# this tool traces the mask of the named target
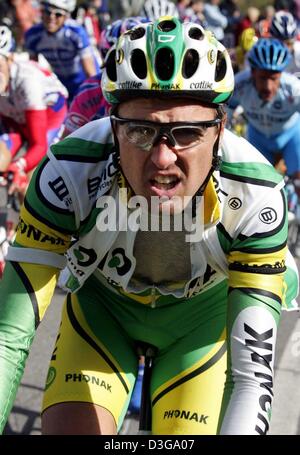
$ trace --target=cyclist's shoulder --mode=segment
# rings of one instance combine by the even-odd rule
[[[78,95],[88,90],[95,90],[101,91],[101,86],[99,85],[101,81],[102,75],[102,71],[100,70],[97,74],[86,79],[80,86],[78,91]]]
[[[10,77],[12,82],[10,86],[12,92],[16,88],[20,86],[29,86],[34,92],[36,85],[40,84],[39,75],[39,71],[36,67],[34,62],[30,60],[26,61],[13,61],[10,72]]]
[[[62,30],[69,35],[81,37],[86,37],[88,36],[85,28],[73,19],[70,18],[66,20],[62,28]]]
[[[253,86],[251,71],[248,67],[247,69],[241,71],[235,74],[235,89],[237,89],[247,85],[249,85]]]
[[[55,158],[61,161],[65,161],[67,167],[72,166],[71,162],[81,162],[83,167],[85,165],[92,165],[101,161],[105,164],[105,161],[108,159],[113,147],[113,142],[110,119],[106,117],[88,123],[75,131],[57,144],[51,146],[51,152]]]
[[[281,85],[287,85],[293,87],[296,85],[298,88],[300,85],[300,80],[293,74],[289,72],[285,71],[283,72],[282,72],[280,81]]]
[[[34,25],[27,30],[24,35],[25,41],[26,44],[28,42],[26,41],[31,41],[32,39],[36,39],[40,36],[45,32],[45,29],[42,23],[39,23]]]
[[[267,187],[272,188],[282,181],[282,177],[257,149],[245,139],[234,134],[225,128],[222,146],[222,161],[220,169],[220,176],[226,180],[237,182],[241,183],[241,189],[250,184],[254,185],[253,187],[260,191],[259,187]]]

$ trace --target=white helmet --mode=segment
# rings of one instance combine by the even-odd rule
[[[70,13],[73,12],[76,6],[76,0],[42,0],[41,4],[52,6],[66,11]]]
[[[114,104],[137,97],[189,97],[209,104],[218,105],[226,102],[231,95],[234,87],[234,75],[229,55],[223,45],[216,40],[212,33],[203,29],[200,25],[192,23],[183,23],[177,18],[162,17],[154,23],[150,22],[137,26],[121,35],[116,45],[109,50],[105,62],[102,78],[102,87],[103,95],[109,103]]]
[[[0,26],[0,55],[7,56],[8,56],[13,49],[14,45],[14,40],[10,29],[6,26]]]
[[[289,40],[295,38],[297,31],[297,24],[292,14],[288,12],[284,11],[277,11],[274,16],[270,28],[270,32],[273,37],[282,40]]]
[[[168,0],[146,0],[146,1],[142,10],[142,14],[146,16],[150,21],[153,21],[157,19],[162,16],[171,16],[178,17],[179,15],[178,11],[175,4],[172,2]]]

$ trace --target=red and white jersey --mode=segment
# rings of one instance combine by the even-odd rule
[[[11,118],[16,122],[20,124],[25,124],[25,112],[29,110],[45,110],[51,107],[55,109],[55,105],[60,102],[62,97],[67,98],[68,94],[67,90],[58,79],[55,74],[47,70],[41,68],[36,62],[30,61],[24,62],[12,62],[10,69],[10,80],[8,89],[0,98],[0,115]]]

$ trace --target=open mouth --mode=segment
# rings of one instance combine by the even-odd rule
[[[153,179],[150,180],[152,186],[160,190],[169,190],[173,189],[179,184],[180,180],[177,176],[158,176]]]

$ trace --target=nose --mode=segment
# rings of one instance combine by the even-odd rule
[[[265,79],[264,84],[264,86],[265,90],[270,91],[272,91],[273,86],[273,82],[271,80],[267,79]]]
[[[177,154],[173,151],[171,147],[165,139],[162,139],[157,145],[153,146],[151,157],[152,162],[154,163],[157,168],[162,169],[166,169],[171,165],[175,163],[177,159]]]

